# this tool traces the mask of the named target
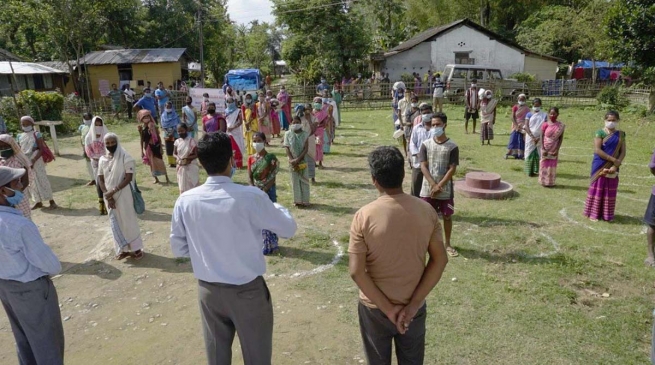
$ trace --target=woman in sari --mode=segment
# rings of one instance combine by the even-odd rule
[[[137,114],[137,120],[141,123],[138,127],[140,138],[141,156],[144,163],[150,166],[151,174],[155,179],[154,184],[160,184],[158,176],[165,176],[167,185],[170,182],[167,173],[166,167],[163,160],[161,141],[158,129],[152,116],[150,111],[146,109],[142,109]]]
[[[248,155],[252,155],[256,153],[252,144],[253,140],[254,133],[258,132],[259,130],[256,105],[253,102],[252,96],[248,93],[245,97],[245,101],[242,107],[242,111],[244,120],[243,127],[244,143],[246,151]]]
[[[565,128],[564,124],[557,120],[559,113],[559,109],[553,106],[549,111],[549,121],[542,124],[541,143],[541,149],[540,172],[539,181],[542,186],[547,187],[551,187],[555,186],[556,172],[558,161],[559,150],[563,140],[563,135]]]
[[[592,221],[604,220],[610,222],[614,219],[614,215],[615,205],[619,180],[619,169],[626,154],[625,132],[618,130],[619,113],[615,111],[608,111],[605,116],[605,128],[597,131],[595,135],[594,144],[595,148],[591,171],[591,182],[588,193],[583,214]]]
[[[34,120],[29,116],[23,116],[20,121],[23,132],[18,135],[18,142],[23,153],[30,159],[32,174],[28,188],[28,192],[32,200],[35,204],[31,210],[42,208],[44,201],[49,201],[49,209],[55,209],[58,207],[53,198],[53,194],[51,186],[47,176],[46,168],[46,164],[42,156],[42,152],[45,148],[45,144],[41,133],[34,130]]]
[[[189,95],[186,98],[186,105],[182,109],[183,113],[182,114],[182,120],[188,127],[189,131],[189,135],[194,139],[198,137],[198,114],[197,110],[193,107],[192,103],[192,99]]]
[[[541,101],[538,97],[533,100],[533,110],[526,115],[525,123],[523,129],[525,133],[525,172],[529,177],[538,176],[539,171],[541,134],[541,126],[547,121],[548,116],[545,112],[541,111]]]
[[[258,102],[256,103],[258,126],[258,131],[263,133],[268,136],[271,134],[270,108],[270,105],[263,91],[259,91],[258,96],[259,94]],[[265,144],[268,146],[268,142]]]
[[[177,132],[180,137],[175,141],[173,154],[177,163],[177,170],[176,168],[179,191],[181,194],[188,190],[195,188],[199,185],[199,167],[196,160],[197,158],[197,141],[189,134],[190,128],[184,123],[180,123],[177,128]]]
[[[327,96],[329,95],[327,90],[324,90],[322,99],[323,107],[326,111],[327,115],[324,126],[325,126],[325,142],[323,146],[323,150],[324,154],[329,154],[331,146],[334,140],[336,131],[335,125],[335,121],[334,116],[336,112],[334,108],[333,101]]]
[[[97,183],[99,159],[104,156],[106,152],[104,140],[104,136],[109,132],[104,123],[101,117],[96,116],[92,120],[92,126],[85,137],[85,141],[84,146],[86,155],[91,159],[91,164],[96,182],[96,188],[98,196],[98,208],[101,215],[108,215],[103,197],[102,191]]]
[[[139,260],[144,257],[143,246],[132,194],[130,185],[134,181],[136,170],[135,161],[120,145],[117,135],[108,132],[103,139],[108,153],[99,160],[98,175],[98,183],[103,193],[109,211],[110,225],[114,240],[117,261],[129,257]]]
[[[254,136],[253,146],[257,153],[249,157],[247,165],[250,185],[255,186],[265,192],[273,203],[277,202],[276,189],[276,175],[278,171],[278,161],[275,155],[267,152],[265,148],[266,136],[260,132],[256,132]],[[263,255],[269,255],[277,253],[278,249],[278,236],[272,232],[267,230],[262,230],[263,242]]]
[[[226,117],[226,133],[230,136],[232,144],[233,155],[236,166],[239,169],[243,167],[243,157],[246,152],[244,137],[242,130],[243,119],[242,117],[241,110],[237,106],[235,98],[229,96],[227,99]]]
[[[218,131],[227,132],[227,125],[224,117],[217,113],[215,103],[211,102],[208,104],[207,114],[202,118],[203,130],[206,133],[213,133]]]
[[[317,125],[315,130],[316,140],[316,155],[315,159],[318,164],[317,166],[319,169],[323,169],[324,144],[326,143],[326,125],[328,117],[327,107],[328,106],[324,107],[321,96],[314,98],[312,107],[313,111],[312,114],[316,121]]]
[[[4,166],[14,168],[23,168],[28,172],[22,176],[21,181],[24,189],[28,188],[30,181],[34,178],[31,168],[31,162],[28,157],[24,154],[16,141],[8,134],[0,134],[0,166]],[[23,198],[15,208],[20,210],[25,218],[31,219],[31,211],[27,194],[23,194]]]
[[[170,167],[176,167],[175,158],[173,155],[174,144],[176,139],[178,138],[177,133],[177,126],[180,122],[180,119],[177,113],[173,108],[172,102],[168,101],[165,105],[165,107],[161,115],[161,125],[164,132],[165,150],[166,148],[167,161]]]
[[[280,103],[279,110],[279,118],[281,122],[282,130],[287,131],[291,122],[291,102],[292,104],[291,96],[288,94],[284,85],[282,85],[278,94],[277,93],[277,98]]]
[[[335,110],[336,113],[335,122],[336,127],[339,127],[341,122],[341,105],[343,98],[342,92],[342,88],[340,86],[339,82],[335,82],[334,89],[333,87],[332,94],[332,99],[336,105]]]
[[[317,123],[311,112],[312,108],[311,104],[304,105],[298,104],[295,108],[296,116],[300,117],[302,128],[308,135],[308,151],[305,157],[305,160],[307,164],[308,174],[312,184],[316,183],[315,177],[316,163],[315,159],[316,155],[316,137],[315,132],[317,127]]]
[[[307,132],[303,131],[300,117],[296,116],[293,120],[290,130],[286,132],[284,140],[284,145],[289,162],[291,177],[291,182],[294,198],[294,205],[297,207],[306,207],[310,206],[310,186],[308,178],[307,164],[305,159],[308,149],[308,136]]]
[[[486,90],[483,95],[480,105],[481,129],[481,144],[484,145],[486,141],[489,146],[494,138],[493,129],[495,123],[496,115],[497,100],[493,98],[493,92],[490,90]]]
[[[281,125],[278,112],[279,101],[274,98],[269,99],[270,107],[270,117],[273,137],[281,137],[280,132],[281,134]]]
[[[526,104],[526,94],[519,94],[517,105],[513,106],[512,111],[512,128],[505,158],[508,159],[511,155],[516,159],[523,159],[524,155],[525,143],[522,131],[526,115],[529,113],[530,109]]]

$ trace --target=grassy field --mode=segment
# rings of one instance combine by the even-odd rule
[[[461,148],[457,179],[474,170],[495,171],[515,187],[515,198],[501,201],[474,200],[457,195],[452,243],[462,255],[450,260],[441,282],[428,298],[426,364],[647,364],[650,347],[655,271],[644,266],[646,236],[641,221],[653,183],[647,166],[652,150],[655,133],[648,121],[624,114],[619,128],[627,132],[627,157],[621,170],[615,223],[591,223],[581,215],[588,185],[594,131],[602,127],[604,113],[593,109],[562,109],[560,118],[567,126],[558,171],[557,188],[543,189],[534,178],[525,177],[522,161],[503,160],[510,125],[508,108],[499,109],[495,140],[491,146],[480,146],[479,135],[464,135],[462,108],[446,108],[449,120],[446,132]],[[357,209],[376,198],[365,157],[376,146],[393,144],[390,110],[381,111],[344,113],[342,125],[337,131],[336,144],[325,160],[326,170],[317,170],[318,184],[311,189],[313,208],[305,210],[291,209],[300,226],[297,237],[281,242],[281,255],[267,259],[274,300],[285,302],[289,292],[299,293],[311,303],[324,303],[335,310],[321,312],[318,306],[304,327],[279,325],[279,305],[276,311],[276,342],[274,364],[302,364],[305,359],[320,364],[356,364],[362,356],[356,313],[356,291],[347,271],[347,255],[338,261],[338,251],[347,249],[349,224]],[[141,231],[166,227],[178,188],[151,186],[145,167],[140,166],[139,179],[148,207]],[[81,187],[81,177],[74,187],[56,194],[61,206],[72,209],[93,209],[93,190]],[[138,152],[136,132],[133,123],[110,127],[135,156]],[[277,179],[279,201],[289,207],[293,201],[286,166]],[[309,327],[323,334],[331,346],[311,338],[303,342],[303,334]],[[304,356],[302,361],[280,354],[290,348]],[[282,159],[284,154],[278,139],[269,150]],[[318,273],[310,271],[335,260],[338,264]],[[79,140],[72,138],[63,140],[64,147],[72,148]],[[245,171],[236,173],[235,181],[245,183]],[[165,254],[168,243],[164,240],[155,244]],[[409,170],[404,183],[409,192]]]

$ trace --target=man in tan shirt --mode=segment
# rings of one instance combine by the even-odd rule
[[[426,297],[437,284],[448,261],[443,244],[442,229],[436,212],[430,205],[413,196],[405,194],[402,189],[404,174],[404,158],[396,147],[383,146],[376,149],[368,156],[373,183],[380,193],[379,198],[360,209],[355,215],[351,226],[349,252],[350,261],[349,266],[351,276],[360,289],[359,317],[361,333],[369,365],[391,364],[392,340],[396,345],[398,365],[423,364],[425,340]],[[425,264],[428,252],[430,260]]]

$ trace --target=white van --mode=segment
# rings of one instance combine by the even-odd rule
[[[509,97],[510,98],[518,96],[521,93],[527,93],[527,89],[526,85],[515,80],[504,79],[501,70],[496,68],[481,65],[447,64],[441,76],[442,80],[446,85],[445,96],[452,101],[454,101],[463,96],[471,80],[477,79],[479,86],[488,89],[496,90],[501,90],[503,98]]]

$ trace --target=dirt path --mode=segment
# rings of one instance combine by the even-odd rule
[[[139,220],[147,254],[141,262],[118,262],[113,259],[113,243],[107,218],[98,216],[91,188],[81,186],[87,177],[84,162],[79,156],[79,151],[69,139],[62,150],[63,156],[47,167],[57,202],[63,209],[35,211],[33,218],[45,240],[60,258],[63,268],[62,274],[54,279],[58,291],[66,338],[66,364],[201,364],[206,362],[197,305],[197,284],[192,275],[190,263],[172,259],[168,239],[170,223],[170,209],[151,209]],[[325,296],[315,295],[304,284],[321,278],[293,277],[294,270],[282,277],[273,277],[268,280],[274,301],[275,315],[274,364],[359,364],[362,357],[357,329],[352,319],[355,315],[355,302],[344,306],[329,302]],[[0,364],[17,364],[12,333],[4,312],[0,310]],[[128,142],[124,146],[134,156],[138,156],[138,142]],[[235,364],[242,363],[237,341],[233,357]],[[143,182],[146,199],[152,187],[149,182]],[[329,264],[329,258],[314,265]],[[176,196],[170,196],[169,203],[171,207]],[[89,197],[80,201],[79,193]],[[353,290],[351,286],[342,290]]]

